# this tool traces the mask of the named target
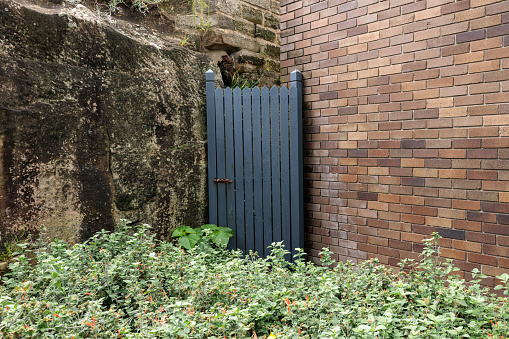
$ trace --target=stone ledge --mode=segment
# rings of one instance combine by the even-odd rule
[[[254,40],[246,39],[245,37],[232,33],[228,33],[218,29],[206,33],[204,40],[204,45],[207,49],[212,50],[224,50],[229,53],[244,49],[254,52],[260,52],[260,44]]]

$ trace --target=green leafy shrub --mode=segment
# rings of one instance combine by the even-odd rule
[[[19,245],[26,242],[29,238],[24,231],[18,235],[14,235],[7,241],[0,245],[0,262],[4,262],[12,259],[18,252],[21,248]]]
[[[200,227],[195,229],[188,226],[182,226],[174,230],[171,237],[177,238],[179,244],[186,249],[189,250],[197,245],[199,245],[202,249],[209,246],[211,242],[215,245],[225,249],[230,239],[233,235],[233,230],[227,227],[219,227],[213,224],[205,224]]]
[[[470,285],[453,275],[454,267],[438,260],[434,240],[428,240],[420,261],[404,261],[400,272],[396,273],[371,259],[355,266],[350,263],[334,263],[328,250],[322,252],[323,267],[304,261],[302,250],[297,256],[294,264],[285,262],[286,251],[281,243],[273,244],[270,256],[262,260],[252,253],[246,256],[238,251],[229,252],[218,246],[210,246],[206,252],[195,246],[187,250],[170,243],[156,241],[146,225],[132,230],[124,223],[115,233],[101,232],[83,244],[70,245],[59,240],[37,249],[37,266],[30,266],[24,254],[11,266],[11,272],[0,289],[0,332],[4,338],[239,338],[266,338],[271,332],[280,338],[502,338],[509,333],[509,300],[491,295],[475,281]],[[209,232],[204,232],[202,242],[214,243]],[[474,272],[475,279],[483,277]]]

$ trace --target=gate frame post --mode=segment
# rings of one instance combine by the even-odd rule
[[[292,262],[293,260],[293,255],[297,254],[295,248],[299,248],[304,249],[304,200],[303,177],[303,124],[302,120],[303,118],[302,97],[303,93],[302,86],[302,73],[296,69],[290,73],[290,87],[296,87],[297,91],[297,111],[298,141],[297,145],[298,159],[298,169],[297,167],[299,185],[298,194],[298,204],[299,208],[298,213],[298,219],[296,222],[297,229],[292,231]]]
[[[217,225],[218,221],[217,196],[217,185],[215,185],[213,180],[216,176],[217,167],[216,150],[216,137],[215,128],[216,122],[215,118],[216,114],[215,99],[215,75],[213,71],[209,69],[206,73],[206,98],[207,120],[207,133],[208,177],[208,191],[209,197],[208,201],[209,205],[209,223]]]

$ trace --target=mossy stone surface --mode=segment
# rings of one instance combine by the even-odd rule
[[[280,21],[278,17],[270,13],[265,13],[264,16],[264,26],[275,30],[280,29]]]
[[[264,51],[267,56],[272,57],[279,59],[280,51],[280,47],[268,44],[267,46],[266,44]]]
[[[83,241],[100,229],[112,229],[120,218],[151,224],[162,237],[169,236],[169,230],[183,224],[198,225],[205,222],[207,217],[205,84],[204,72],[212,66],[208,56],[168,43],[154,35],[144,39],[113,26],[84,6],[47,8],[9,0],[0,0],[0,117],[0,237],[21,229],[45,227],[45,231],[51,238],[58,237],[73,241]]]
[[[276,34],[270,30],[259,27],[257,29],[257,33],[260,33],[260,37],[264,40],[271,42],[275,42],[276,36]]]
[[[243,19],[247,20],[253,23],[261,25],[263,21],[263,13],[262,11],[249,6],[243,6],[242,9],[242,15]]]

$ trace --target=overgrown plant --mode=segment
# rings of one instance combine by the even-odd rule
[[[4,262],[10,260],[17,254],[19,250],[21,250],[20,244],[25,243],[29,238],[24,231],[20,234],[11,236],[11,238],[3,243],[0,247],[0,262]]]
[[[149,8],[160,3],[165,0],[108,0],[105,5],[108,9],[109,14],[118,12],[120,6],[123,5],[134,10],[144,13],[148,12]],[[95,4],[99,14],[103,11],[98,8],[103,7],[101,2],[96,1]],[[82,0],[71,0],[70,3],[77,4],[83,2]]]
[[[188,250],[198,245],[203,249],[209,247],[211,243],[222,248],[226,248],[230,238],[233,236],[233,230],[227,227],[219,227],[213,224],[207,224],[202,226],[199,228],[192,228],[188,226],[181,226],[173,231],[172,236],[173,237],[178,239],[178,244]]]
[[[209,14],[209,8],[207,0],[190,0],[192,7],[192,11],[195,18],[195,26],[197,28],[203,32],[205,32],[211,28],[211,24]],[[198,21],[196,21],[197,17]]]
[[[295,257],[295,263],[288,263],[283,259],[288,253],[280,243],[272,244],[270,256],[263,259],[252,253],[246,256],[239,251],[229,252],[214,245],[204,252],[196,246],[186,250],[171,243],[156,241],[148,226],[138,226],[133,230],[124,222],[115,233],[101,232],[83,244],[68,244],[59,240],[37,249],[37,266],[30,266],[25,255],[21,255],[18,262],[11,264],[11,272],[0,289],[0,332],[3,338],[186,338],[267,338],[271,332],[278,338],[371,338],[506,338],[509,331],[509,300],[491,295],[478,282],[483,276],[474,271],[474,281],[469,284],[455,276],[451,265],[437,260],[436,240],[428,241],[422,258],[419,262],[407,261],[397,274],[374,259],[363,262],[356,266],[350,263],[334,263],[329,249],[322,250],[323,267],[304,261],[302,249]],[[507,277],[500,276],[505,283],[500,289],[507,291]]]
[[[251,89],[258,85],[259,81],[259,80],[256,81],[251,79],[242,74],[241,75],[237,69],[233,74],[232,77],[231,89],[238,87],[242,90],[242,89],[247,88],[246,87]]]
[[[109,8],[111,12],[115,12],[117,11],[119,6],[124,5],[135,10],[139,11],[143,13],[147,12],[150,6],[156,5],[163,1],[164,0],[109,0],[108,5]]]

